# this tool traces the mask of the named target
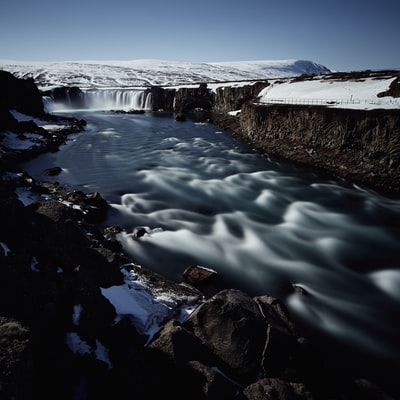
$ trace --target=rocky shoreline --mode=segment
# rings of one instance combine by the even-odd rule
[[[47,151],[57,151],[58,146],[66,142],[69,134],[84,134],[84,121],[46,115],[34,84],[2,75],[0,83],[3,93],[21,93],[8,103],[0,103],[1,126],[0,191],[0,399],[96,399],[129,396],[142,399],[152,399],[164,397],[203,399],[396,399],[400,393],[394,377],[397,371],[384,370],[377,376],[355,375],[347,370],[345,365],[335,365],[324,357],[319,344],[304,336],[294,324],[282,302],[267,295],[253,298],[238,290],[226,287],[219,276],[192,265],[180,282],[172,282],[153,272],[140,267],[123,254],[115,237],[119,227],[99,228],[109,208],[100,194],[67,190],[56,183],[38,182],[17,166],[20,162]],[[159,331],[151,338],[142,335],[128,316],[118,316],[117,310],[103,294],[103,289],[124,285],[126,273],[145,284],[146,290],[171,294],[174,299]],[[194,307],[194,311],[184,320],[177,317],[184,307]],[[31,121],[17,121],[10,110],[33,117]],[[33,146],[9,146],[10,133],[14,144],[32,142]],[[37,120],[52,124],[52,128],[41,127]],[[27,205],[22,200],[25,195],[31,197]],[[77,338],[79,347],[70,344]]]

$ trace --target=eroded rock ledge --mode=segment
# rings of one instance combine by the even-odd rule
[[[338,176],[386,190],[400,193],[400,110],[372,110],[368,111],[322,107],[317,106],[261,105],[254,103],[247,103],[243,106],[239,120],[239,129],[235,129],[235,134],[264,152],[307,165],[324,169]]]

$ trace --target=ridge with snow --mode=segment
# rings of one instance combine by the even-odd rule
[[[54,62],[32,62],[5,60],[0,60],[0,68],[12,73],[19,78],[25,78],[32,77],[40,89],[47,90],[59,86],[77,86],[83,89],[145,87],[154,85],[165,86],[183,85],[204,82],[220,82],[265,79],[273,79],[298,76],[303,74],[316,75],[326,74],[332,72],[326,67],[311,61],[297,60],[215,62],[187,62],[156,60],[151,59],[147,60],[117,61],[76,61]]]

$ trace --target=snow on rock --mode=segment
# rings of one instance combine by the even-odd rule
[[[41,136],[37,134],[29,133],[24,133],[23,136],[11,132],[3,133],[2,139],[0,142],[1,145],[11,150],[27,150],[33,147],[38,145],[40,142]]]
[[[10,110],[10,112],[14,117],[14,118],[20,122],[27,121],[31,121],[35,122],[37,126],[41,127],[47,130],[55,131],[64,129],[68,127],[69,126],[62,123],[50,123],[47,121],[43,120],[39,118],[35,118],[31,116],[23,114],[15,110]]]
[[[0,246],[2,247],[3,252],[5,256],[8,256],[11,251],[11,250],[6,243],[2,242],[0,242]]]
[[[177,293],[160,290],[154,291],[132,270],[121,269],[125,276],[124,284],[107,288],[101,288],[102,293],[116,309],[117,317],[116,322],[124,316],[128,316],[131,320],[140,334],[148,337],[148,342],[156,334],[168,319],[174,318],[182,320],[195,309],[197,305],[192,302],[187,302],[181,299]]]

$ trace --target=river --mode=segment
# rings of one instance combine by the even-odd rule
[[[388,197],[352,183],[335,179],[313,170],[277,160],[257,153],[213,125],[189,121],[177,123],[170,113],[117,114],[106,112],[73,111],[73,115],[86,120],[88,124],[85,132],[74,136],[59,152],[44,155],[23,165],[35,179],[45,180],[54,179],[71,188],[92,192],[99,191],[112,207],[106,225],[121,225],[125,230],[119,237],[125,251],[139,264],[154,270],[169,278],[180,281],[183,270],[192,263],[215,269],[232,286],[243,290],[254,296],[268,294],[283,300],[296,320],[308,331],[320,334],[331,348],[332,355],[345,360],[345,364],[375,370],[386,366],[398,368],[400,349],[400,200]],[[59,165],[63,172],[55,178],[44,176],[44,169]],[[137,227],[145,227],[147,234],[138,238],[132,234]]]

